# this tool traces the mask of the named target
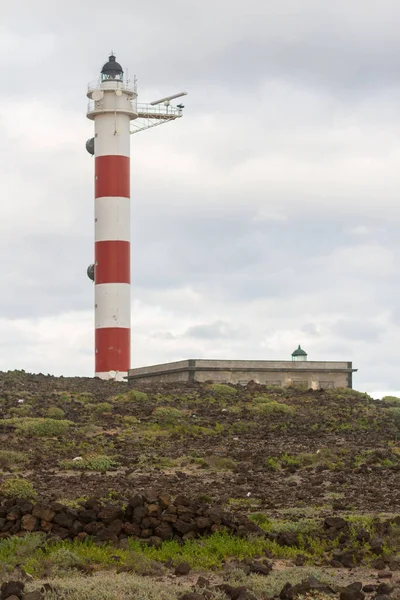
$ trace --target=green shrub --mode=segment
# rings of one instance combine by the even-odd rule
[[[18,431],[24,434],[42,437],[51,437],[65,434],[73,423],[67,420],[60,420],[48,418],[31,418],[28,417],[20,419],[9,419],[16,427]]]
[[[391,416],[396,424],[396,425],[400,425],[400,407],[392,407],[394,406],[386,408],[386,412]]]
[[[83,471],[87,470],[92,471],[100,471],[102,472],[114,469],[119,465],[113,458],[107,456],[101,455],[92,455],[94,456],[89,456],[80,460],[64,460],[60,462],[60,467],[64,469],[71,470],[78,470]]]
[[[81,404],[86,404],[92,402],[94,398],[93,394],[89,392],[84,392],[77,394],[73,394],[71,398],[70,399]]]
[[[276,471],[280,469],[280,461],[273,457],[270,457],[265,460],[265,463],[268,469],[272,471]]]
[[[112,412],[113,406],[111,403],[107,402],[101,402],[101,403],[90,405],[94,407],[95,412],[100,414],[105,413]]]
[[[0,450],[0,468],[8,468],[24,464],[28,460],[27,455],[21,452],[9,450]]]
[[[236,462],[232,458],[226,457],[207,457],[205,462],[209,466],[217,470],[231,470],[235,468]],[[201,464],[199,461],[197,464]],[[204,460],[202,459],[196,459],[199,460]]]
[[[150,558],[144,555],[140,552],[130,552],[124,564],[124,567],[133,573],[143,576],[161,576],[165,574],[165,567],[161,563]]]
[[[259,414],[268,415],[278,414],[293,415],[295,412],[294,408],[283,403],[280,403],[274,400],[272,401],[258,404],[251,407],[251,410]]]
[[[143,402],[148,400],[148,396],[147,393],[135,390],[130,390],[130,392],[129,393],[128,391],[129,399],[137,402]]]
[[[47,416],[48,418],[57,419],[64,419],[65,416],[65,412],[60,408],[55,406],[51,406],[47,411]]]
[[[382,404],[386,406],[400,406],[400,398],[393,396],[383,396],[381,400]]]
[[[314,453],[301,453],[293,455],[286,453],[279,457],[268,457],[265,462],[268,469],[274,471],[282,468],[295,467],[301,468],[310,466],[323,465],[328,469],[335,470],[343,469],[345,465],[343,461],[344,455],[346,454],[344,450],[338,452],[329,448],[324,448]]]
[[[0,486],[0,491],[4,496],[12,498],[17,498],[32,499],[36,498],[36,493],[32,484],[32,483],[27,480],[18,478],[12,478],[7,480]]]
[[[281,457],[281,463],[283,467],[296,467],[300,466],[301,463],[300,458],[286,453]]]
[[[29,404],[22,404],[21,406],[15,407],[10,408],[9,411],[10,414],[16,417],[26,417],[31,415],[33,407]]]
[[[233,399],[237,394],[237,390],[229,385],[216,383],[210,385],[208,389],[212,392],[212,395],[221,400],[226,400]]]
[[[55,550],[51,555],[50,559],[48,560],[49,564],[53,564],[57,569],[61,569],[65,570],[72,569],[80,565],[85,561],[69,548],[62,547]]]
[[[184,414],[181,410],[166,406],[167,407],[158,407],[154,410],[152,414],[154,419],[157,423],[161,425],[174,424],[178,423],[183,420]]]
[[[138,391],[132,389],[124,394],[120,394],[115,396],[111,400],[124,403],[145,403],[149,400],[147,393]]]
[[[252,397],[252,402],[257,404],[262,403],[271,402],[272,400],[268,395],[264,394],[256,396],[253,399]]]
[[[137,417],[129,415],[122,417],[122,424],[127,427],[129,427],[137,425],[141,422],[140,421]]]
[[[260,527],[265,527],[271,523],[270,518],[266,515],[263,513],[254,513],[248,517]]]
[[[368,403],[374,399],[366,393],[358,391],[351,388],[331,388],[324,391],[330,396],[338,397],[340,399],[345,399],[350,396],[356,399],[362,400]]]

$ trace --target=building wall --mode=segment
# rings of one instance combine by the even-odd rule
[[[184,360],[180,361],[154,365],[132,369],[128,372],[131,375],[139,374],[144,375],[165,372],[169,372],[173,373],[179,371],[188,371],[190,364],[194,362],[190,360]]]
[[[321,373],[315,370],[313,373],[299,373],[291,371],[271,372],[256,371],[250,373],[247,371],[223,371],[195,371],[195,381],[198,382],[212,381],[218,383],[247,384],[251,379],[257,383],[263,384],[283,386],[298,385],[305,385],[309,388],[319,389],[320,388],[348,387],[348,373],[336,373],[332,371]]]
[[[142,382],[147,383],[153,383],[158,382],[162,383],[171,382],[182,382],[187,383],[189,380],[189,371],[187,370],[183,372],[159,373],[147,374],[143,376],[137,377],[133,377],[133,379],[138,379]],[[128,380],[130,377],[132,380],[132,376],[128,376]]]
[[[229,361],[217,360],[191,360],[181,361],[133,369],[129,373],[130,379],[145,382],[191,382],[201,382],[212,381],[218,383],[246,384],[252,380],[258,383],[283,386],[296,385],[305,385],[310,388],[352,387],[352,363],[344,361],[329,362],[315,361],[298,362],[294,361],[253,361],[233,360]]]

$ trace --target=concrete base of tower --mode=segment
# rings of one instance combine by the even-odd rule
[[[127,381],[128,373],[127,371],[123,372],[115,371],[110,371],[108,372],[97,372],[95,373],[95,377],[105,380],[120,381]]]

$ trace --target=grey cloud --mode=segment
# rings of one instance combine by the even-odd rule
[[[170,332],[155,332],[151,334],[151,338],[153,339],[166,341],[175,340],[176,338],[176,336]]]
[[[54,315],[73,310],[91,310],[93,293],[92,282],[86,277],[86,269],[92,260],[93,250],[89,239],[75,238],[72,234],[63,236],[42,235],[37,237],[32,235],[21,239],[14,239],[6,243],[0,242],[0,267],[3,272],[2,292],[0,296],[0,314],[6,315],[10,318],[35,317]]]
[[[332,331],[337,335],[344,339],[355,340],[360,340],[364,342],[376,342],[379,340],[382,333],[382,326],[367,320],[348,319],[344,319],[339,321],[332,327]]]
[[[190,337],[198,339],[214,340],[223,338],[228,339],[234,339],[244,334],[244,331],[240,332],[235,326],[223,321],[218,321],[211,323],[207,323],[190,327],[183,333],[183,337]]]
[[[320,336],[320,334],[318,330],[318,328],[315,323],[305,323],[301,328],[302,331],[306,334],[312,336],[316,336],[316,337]]]
[[[70,102],[73,97],[71,86],[83,90],[88,76],[96,77],[105,55],[112,47],[124,63],[139,74],[145,87],[154,86],[211,84],[237,90],[246,85],[250,95],[266,80],[292,80],[298,85],[325,88],[329,93],[342,94],[358,92],[375,94],[377,86],[397,86],[400,48],[395,24],[400,15],[399,5],[382,1],[378,12],[374,2],[365,2],[362,11],[351,9],[347,2],[337,2],[328,9],[317,0],[302,3],[301,12],[297,2],[289,2],[283,12],[279,0],[267,2],[255,1],[245,4],[207,1],[200,4],[155,0],[148,6],[144,3],[138,6],[124,0],[117,3],[118,25],[109,26],[117,10],[107,2],[70,2],[61,13],[57,6],[46,1],[31,3],[26,0],[2,10],[2,23],[8,34],[7,40],[9,48],[14,35],[17,41],[12,45],[16,70],[10,93],[15,93],[15,88],[46,89],[53,98],[59,89],[65,87],[65,96]]]

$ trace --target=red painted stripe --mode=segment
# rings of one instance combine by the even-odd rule
[[[100,241],[95,243],[95,284],[114,283],[130,283],[130,242],[124,241]]]
[[[95,359],[95,371],[98,373],[102,372],[115,371],[124,372],[130,370],[130,329],[126,328],[100,328],[95,330],[95,346],[96,350]]]
[[[100,156],[95,158],[95,198],[102,197],[130,197],[130,161],[129,157],[117,155]]]

